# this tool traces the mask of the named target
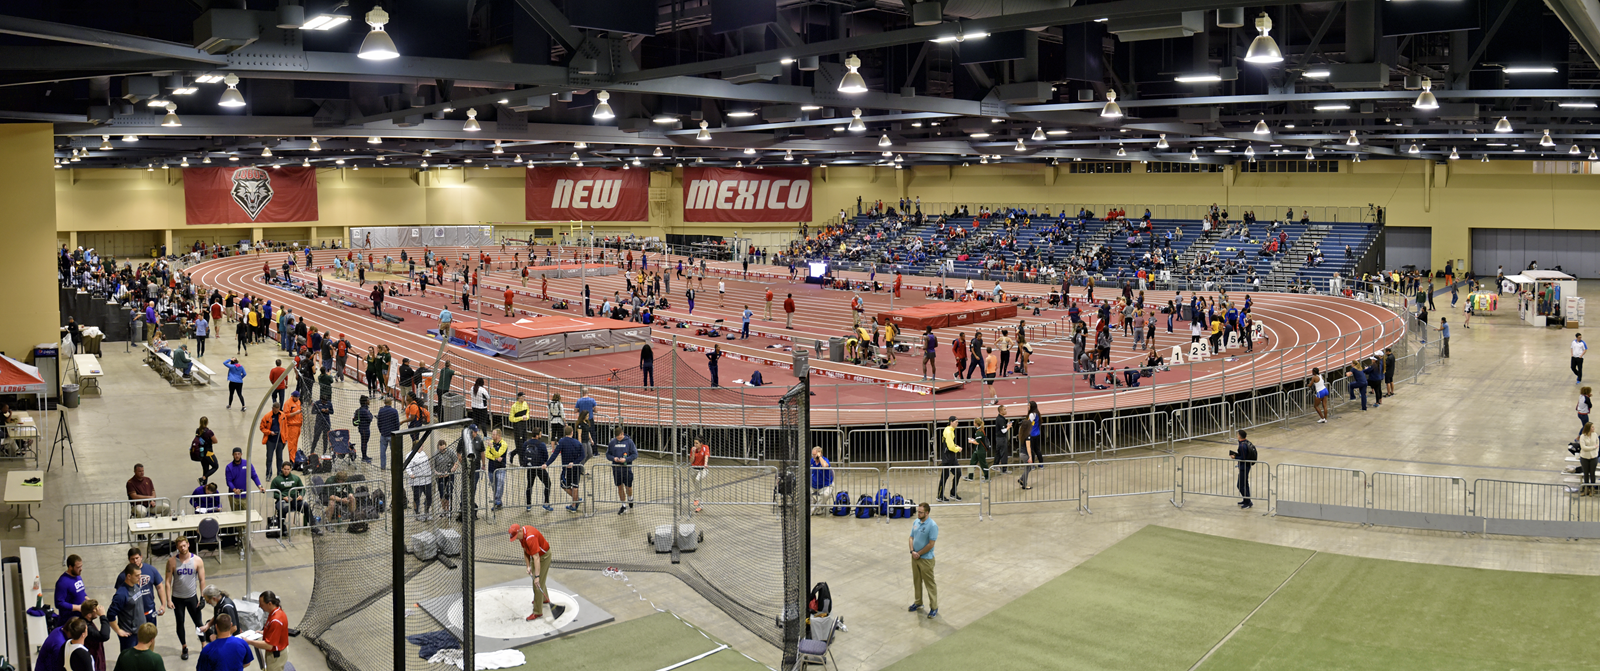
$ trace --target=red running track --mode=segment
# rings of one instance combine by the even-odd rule
[[[1387,308],[1334,296],[1264,293],[1253,294],[1253,313],[1269,333],[1252,357],[1233,349],[1222,356],[1160,372],[1136,389],[1093,390],[1071,371],[1071,346],[1059,324],[1064,310],[1046,310],[1038,317],[1027,316],[1034,349],[1030,376],[1009,376],[996,381],[1002,402],[1013,406],[1035,400],[1046,415],[1140,408],[1221,396],[1305,379],[1314,366],[1329,371],[1396,342],[1404,334],[1404,322]],[[673,308],[658,313],[663,319],[708,322],[720,318],[737,328],[745,304],[755,312],[751,340],[719,341],[728,352],[787,362],[791,355],[773,347],[843,334],[851,326],[850,294],[807,284],[788,284],[786,268],[753,265],[750,271],[774,276],[743,278],[737,263],[708,263],[709,276],[693,284],[699,296],[691,316],[683,298],[684,280],[671,281]],[[282,262],[278,254],[226,258],[203,262],[187,271],[200,286],[244,293],[290,306],[309,323],[348,336],[357,355],[370,345],[385,344],[399,357],[432,363],[439,344],[422,333],[437,325],[432,315],[449,302],[458,324],[472,323],[476,316],[459,310],[459,287],[385,300],[386,310],[408,318],[396,325],[364,313],[262,283],[262,261]],[[674,421],[670,388],[588,389],[602,405],[601,416],[621,414],[631,421],[748,426],[776,424],[775,398],[796,380],[787,369],[761,365],[768,388],[679,389]],[[813,375],[813,424],[818,426],[922,422],[981,416],[994,391],[979,382],[935,396],[888,390],[884,385],[848,383]],[[489,378],[496,411],[501,413],[517,390],[526,392],[537,414],[550,393],[560,393],[568,404],[576,398],[577,386],[564,380],[588,379],[637,366],[637,352],[579,356],[520,364],[451,346],[449,356],[463,388],[478,376]],[[511,262],[517,253],[485,248],[500,270],[485,270],[480,279],[485,323],[512,321],[501,314],[502,293],[508,284],[517,292],[516,310],[532,314],[571,315],[535,298],[540,280],[530,279],[525,290]],[[614,291],[626,291],[623,274],[549,281],[550,295],[569,300],[579,312],[583,283],[589,284],[596,307]],[[1016,325],[994,323],[936,330],[942,348],[936,360],[942,378],[949,378],[953,365],[948,346],[957,333],[983,328],[992,343],[995,329]],[[707,373],[703,355],[678,353],[679,386],[704,386]],[[1117,368],[1142,365],[1146,352],[1130,350],[1131,340],[1117,332],[1112,355]],[[1190,341],[1185,323],[1177,322],[1171,335],[1162,323],[1155,342],[1163,354]],[[656,338],[709,346],[714,340],[693,336],[693,330],[657,327]],[[745,377],[758,364],[725,360],[721,368],[723,384]],[[920,376],[921,352],[900,353],[893,371]],[[892,306],[888,293],[862,293],[867,315]],[[795,330],[783,329],[781,302],[791,292],[796,298]],[[657,385],[670,385],[667,375],[674,365],[657,345]],[[1049,289],[1037,284],[1003,283],[1009,293],[1034,296]],[[907,288],[893,308],[930,302],[921,291]],[[775,294],[773,322],[763,319],[764,293],[770,287]],[[325,273],[329,289],[366,293]],[[1163,305],[1174,293],[1146,291],[1146,303]],[[437,255],[459,259],[462,248],[434,248]],[[316,252],[317,264],[331,263],[331,251]],[[399,257],[399,249],[379,249],[376,254]],[[908,278],[908,284],[922,285],[927,278]],[[666,257],[672,271],[679,257]],[[863,280],[865,273],[840,273]],[[1082,301],[1081,288],[1075,288],[1074,299]],[[727,293],[719,298],[719,281]]]

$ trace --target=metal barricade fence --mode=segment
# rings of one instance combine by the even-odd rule
[[[1102,440],[1100,424],[1092,420],[1053,421],[1047,418],[1041,425],[1040,446],[1039,451],[1041,456],[1067,456],[1096,453],[1100,448]]]
[[[899,428],[868,428],[850,429],[846,437],[849,447],[849,461],[853,463],[902,463],[911,462],[927,463],[932,453],[931,433],[927,427],[903,427]]]
[[[282,505],[272,489],[260,496],[262,503],[272,516],[284,515],[279,527],[291,532],[296,530],[338,528],[360,521],[376,521],[378,517],[372,497],[373,485],[386,490],[382,483],[363,479],[345,482],[306,485],[289,490],[287,496],[288,506]],[[357,497],[357,487],[361,487],[363,496]]]
[[[1171,417],[1169,413],[1152,410],[1145,412],[1101,419],[1100,435],[1104,438],[1099,451],[1103,454],[1128,449],[1146,447],[1171,453],[1173,449],[1171,442]]]
[[[846,495],[847,500],[844,505],[848,510],[862,494],[875,494],[880,489],[885,487],[884,473],[877,468],[863,467],[837,467],[831,466],[827,469],[833,476],[826,486],[819,488],[811,486],[811,514],[816,515],[832,514],[830,509],[837,505],[836,498],[841,494]],[[812,468],[813,485],[822,481],[818,479],[818,469]]]
[[[67,504],[63,506],[63,533],[62,544],[64,557],[68,548],[127,544],[133,542],[128,520],[135,517],[131,502],[124,500]],[[172,503],[168,498],[147,499],[145,505],[159,507],[165,505],[169,511]]]
[[[1176,473],[1175,457],[1170,455],[1159,456],[1092,460],[1085,467],[1084,510],[1091,512],[1087,499],[1109,497],[1157,494],[1167,494],[1170,502],[1176,505],[1174,488]]]
[[[1352,469],[1286,464],[1278,464],[1275,475],[1275,515],[1363,524],[1367,523],[1367,499],[1368,480],[1365,472]]]
[[[225,511],[228,505],[224,502],[226,494],[213,494],[191,495],[180,497],[178,507],[173,513],[180,514],[202,514]]]
[[[709,466],[702,469],[678,469],[687,480],[684,484],[693,507],[714,506],[774,506],[778,500],[778,468],[770,466]],[[655,502],[671,504],[672,491],[668,490]],[[676,469],[670,466],[655,466],[647,468],[670,474]]]
[[[977,474],[977,467],[969,465],[947,466],[890,467],[887,471],[884,484],[891,496],[897,494],[920,503],[927,503],[932,507],[951,507],[968,506],[976,508],[980,521],[983,517],[982,504],[982,487],[980,482],[970,487],[968,495],[959,500],[938,501],[945,490],[940,490],[950,478],[960,479],[969,474]],[[959,485],[956,492],[959,496]]]
[[[1210,496],[1241,500],[1245,498],[1269,502],[1272,489],[1272,465],[1261,461],[1241,461],[1229,458],[1194,455],[1184,455],[1180,461],[1176,505],[1181,508],[1188,496]],[[1248,475],[1248,498],[1239,489],[1240,464],[1250,464]]]
[[[845,439],[843,430],[835,428],[813,428],[810,432],[808,445],[822,447],[824,456],[831,461],[837,461],[844,462],[848,456],[845,452]]]
[[[992,468],[987,485],[991,519],[996,505],[1031,503],[1075,502],[1082,513],[1083,489],[1083,466],[1076,462],[1051,462],[1011,466],[1013,472],[1003,474]],[[1023,477],[1027,478],[1027,489],[1023,488],[1020,482]],[[1012,478],[1013,473],[1019,477]]]
[[[1230,405],[1225,401],[1173,409],[1171,413],[1172,417],[1172,441],[1189,440],[1218,435],[1227,435],[1231,433],[1231,418]]]
[[[1533,483],[1484,479],[1477,479],[1473,485],[1473,513],[1484,520],[1484,533],[1523,536],[1580,537],[1600,537],[1600,523],[1589,521],[1575,521],[1574,497],[1564,485],[1552,483]]]
[[[1273,392],[1233,402],[1233,428],[1238,429],[1249,429],[1284,420],[1284,392]]]
[[[1480,533],[1483,529],[1482,519],[1469,515],[1469,489],[1465,479],[1460,477],[1376,472],[1371,475],[1371,491],[1368,524],[1469,533]]]

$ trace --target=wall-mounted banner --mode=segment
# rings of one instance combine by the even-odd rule
[[[315,168],[287,167],[272,169],[244,166],[240,167],[183,168],[183,176],[187,225],[200,225],[272,222],[306,222],[319,220]]]
[[[684,168],[683,174],[684,222],[798,222],[811,220],[811,168],[733,169],[711,168]]]
[[[648,221],[649,171],[566,167],[539,167],[526,171],[525,216],[531,220],[623,221]]]

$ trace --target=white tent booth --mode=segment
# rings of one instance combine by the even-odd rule
[[[1527,324],[1535,327],[1556,326],[1565,326],[1569,320],[1576,326],[1583,311],[1583,301],[1577,294],[1576,278],[1558,271],[1542,270],[1528,270],[1516,275],[1510,275],[1505,278],[1513,284],[1518,298],[1518,316]]]

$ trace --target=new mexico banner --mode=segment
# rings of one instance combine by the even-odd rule
[[[622,221],[648,221],[649,170],[618,170],[598,168],[556,167],[539,167],[526,171],[525,216],[531,220]]]
[[[798,222],[811,220],[811,168],[734,169],[712,168],[685,168],[683,178],[684,222]]]
[[[183,173],[187,225],[203,225],[266,222],[301,222],[318,220],[318,198],[315,168],[287,167],[273,169],[244,166],[241,167],[187,168]]]

